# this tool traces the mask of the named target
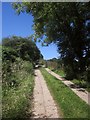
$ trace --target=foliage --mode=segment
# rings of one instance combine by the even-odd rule
[[[60,69],[56,69],[58,70],[54,70],[54,72],[60,75],[60,76],[65,78],[65,74],[64,70]]]
[[[90,106],[88,105],[83,101],[69,88],[62,83],[62,82],[51,75],[43,68],[42,67],[41,71],[44,77],[49,89],[51,92],[53,96],[59,107],[60,111],[60,114],[62,111],[63,117],[63,118],[76,119],[82,119],[80,118],[86,119],[87,117],[87,120],[90,116],[90,114],[87,112],[90,110]]]
[[[60,3],[56,2],[56,3],[51,2],[47,3],[40,2],[37,3],[33,2],[33,3],[26,2],[24,3],[14,3],[13,6],[20,15],[20,12],[24,12],[31,13],[34,18],[34,23],[33,27],[35,31],[35,37],[34,39],[40,38],[44,35],[46,38],[44,41],[45,45],[46,43],[48,44],[52,42],[54,42],[56,43],[58,47],[58,51],[61,55],[61,57],[63,61],[65,70],[67,75],[69,76],[67,77],[71,79],[77,77],[78,77],[77,73],[80,75],[87,71],[90,63],[90,40],[90,32],[89,34],[90,28],[90,4],[89,2],[85,3],[74,3],[68,2]],[[86,80],[89,81],[88,76]],[[69,74],[69,69],[70,71],[71,72]],[[72,74],[71,77],[69,75]],[[68,65],[68,69],[67,67]]]
[[[51,70],[63,77],[66,77],[64,70],[64,66],[62,60],[60,59],[53,58],[49,60],[46,60],[46,67],[50,68]]]
[[[14,36],[9,38],[4,38],[2,42],[2,79],[2,100],[3,98],[2,105],[3,105],[2,112],[3,119],[6,118],[8,118],[12,120],[18,118],[22,118],[27,116],[27,111],[30,116],[31,114],[31,101],[28,99],[31,99],[32,94],[33,90],[34,83],[33,79],[33,75],[34,71],[33,70],[33,66],[37,60],[39,60],[41,56],[39,49],[36,47],[35,43],[28,38],[23,38]],[[27,106],[29,106],[29,112],[27,107]]]
[[[51,59],[46,61],[47,67],[51,68],[52,70],[57,69],[58,65],[57,61],[59,61],[55,58]]]
[[[17,82],[14,80],[18,78],[13,74],[19,71],[21,69],[23,69],[23,64],[25,61],[30,62],[34,65],[36,61],[40,59],[42,55],[41,54],[39,50],[33,41],[30,40],[32,39],[26,38],[25,38],[13,36],[14,37],[8,38],[4,38],[2,42],[2,62],[3,60],[2,65],[2,69],[3,85],[4,83],[7,87],[9,85],[10,87],[12,83],[13,84],[17,86]],[[30,66],[27,71],[31,71],[29,72],[32,73],[33,68]]]
[[[90,86],[89,82],[88,82],[84,80],[80,80],[74,79],[71,81],[78,86],[85,89],[89,92],[90,92]]]
[[[9,50],[12,49],[14,50],[12,51],[8,52],[10,51],[7,52],[10,53],[10,55],[12,54],[10,52],[11,52],[15,55],[14,56],[18,57],[17,56],[23,59],[24,60],[30,61],[34,63],[35,62],[40,59],[41,55],[40,51],[39,50],[33,41],[29,38],[25,38],[14,36],[10,38],[4,38],[2,42],[2,45],[7,47],[9,48],[5,48]],[[11,57],[7,54],[5,52],[5,55],[8,55],[5,57]],[[16,51],[16,55],[15,53]]]
[[[17,69],[15,70],[14,68],[14,80],[13,82],[15,83],[16,81],[17,85],[16,87],[15,84],[10,84],[12,85],[10,86],[6,86],[4,83],[2,89],[3,90],[2,99],[3,99],[2,104],[2,113],[3,119],[7,118],[12,120],[18,118],[23,118],[27,117],[28,108],[26,107],[29,107],[29,115],[31,115],[31,110],[30,112],[31,106],[31,101],[28,100],[31,99],[34,83],[34,81],[32,80],[34,80],[32,75],[30,71],[28,71],[26,70],[32,69],[31,64],[26,62],[22,62],[20,63],[20,61],[17,61],[21,64],[22,64],[22,67],[19,66],[20,67],[18,71]],[[12,76],[7,78],[10,79],[10,82],[13,78]],[[16,69],[16,65],[18,68],[18,65],[17,62],[14,66]]]
[[[62,60],[58,59],[51,59],[46,61],[47,63],[47,67],[57,74],[61,76],[62,77],[63,77],[68,80],[71,80],[72,78],[72,82],[76,84],[76,86],[86,89],[88,91],[90,91],[90,85],[88,81],[86,81],[87,77],[86,79],[87,76],[89,80],[90,73],[89,75],[89,68],[87,72],[86,70],[82,75],[79,73],[77,73],[78,78],[77,76],[78,79],[73,79],[73,76],[75,76],[75,72],[74,74],[75,70],[74,72],[73,69],[72,70],[70,66],[66,66],[64,69]]]

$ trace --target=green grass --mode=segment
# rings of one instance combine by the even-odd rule
[[[88,81],[83,80],[73,79],[72,82],[80,87],[84,88],[85,89],[89,92],[90,92],[90,87],[89,83],[86,82]],[[65,74],[63,70],[51,70],[62,77],[65,77]]]
[[[87,81],[83,80],[81,80],[73,79],[72,82],[77,85],[83,88],[85,88],[89,93],[90,91],[90,85]]]
[[[49,89],[51,92],[54,98],[57,103],[63,114],[63,117],[66,118],[87,118],[89,117],[90,119],[90,114],[88,114],[88,111],[90,111],[90,106],[88,105],[83,101],[72,91],[59,80],[54,77],[48,73],[45,69],[42,68],[41,71],[45,79]]]
[[[52,71],[63,77],[65,77],[65,74],[63,70],[54,70]]]
[[[11,120],[12,120],[16,118],[22,118],[27,117],[28,113],[27,115],[28,111],[30,116],[31,114],[31,103],[32,103],[31,99],[33,91],[34,83],[34,77],[31,73],[30,70],[28,73],[26,69],[23,69],[16,73],[17,78],[18,80],[16,81],[19,81],[19,85],[15,87],[9,88],[9,89],[4,86],[3,91],[3,96],[2,105],[3,105],[2,109],[2,113],[3,119],[8,118]],[[27,65],[29,66],[28,63]]]

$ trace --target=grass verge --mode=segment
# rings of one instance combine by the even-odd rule
[[[51,75],[43,68],[41,68],[41,71],[45,79],[49,89],[50,90],[52,94],[60,109],[61,109],[64,116],[64,118],[90,118],[90,113],[89,115],[90,107],[89,105],[88,105],[83,101],[71,90],[66,86],[59,80]]]
[[[85,89],[89,92],[90,92],[90,85],[87,81],[83,80],[81,80],[73,79],[72,82],[77,85]]]
[[[34,77],[29,70],[30,65],[26,63],[22,64],[24,65],[23,69],[19,70],[15,75],[17,76],[18,86],[7,88],[5,87],[7,86],[4,86],[3,91],[2,106],[3,104],[2,110],[2,114],[3,120],[9,118],[7,119],[12,120],[20,118],[26,118],[28,114],[30,117],[31,113],[31,101],[32,103],[31,99],[33,91],[34,83]]]
[[[87,81],[83,80],[74,79],[70,81],[74,82],[73,83],[80,87],[86,89],[89,93],[90,91],[90,85]],[[51,70],[62,77],[66,78],[65,77],[65,74],[63,70]]]
[[[65,77],[65,74],[63,70],[51,70],[54,72],[63,77]]]

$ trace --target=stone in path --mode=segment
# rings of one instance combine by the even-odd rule
[[[35,80],[34,95],[34,101],[33,114],[33,118],[60,118],[59,114],[58,113],[57,107],[48,89],[45,81],[40,71],[41,70],[36,69],[38,70],[35,70]]]
[[[86,91],[86,90],[82,88],[75,87],[74,88],[75,84],[68,80],[63,79],[61,76],[51,71],[50,69],[46,68],[45,68],[49,73],[55,77],[60,80],[67,86],[77,95],[84,101],[88,104],[90,105],[90,93]]]

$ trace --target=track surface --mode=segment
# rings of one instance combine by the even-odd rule
[[[60,118],[59,114],[58,113],[57,107],[48,89],[45,81],[40,71],[41,70],[36,69],[38,70],[35,70],[35,80],[34,95],[34,99],[33,103],[34,101],[33,105],[34,103],[33,112],[33,118]]]

